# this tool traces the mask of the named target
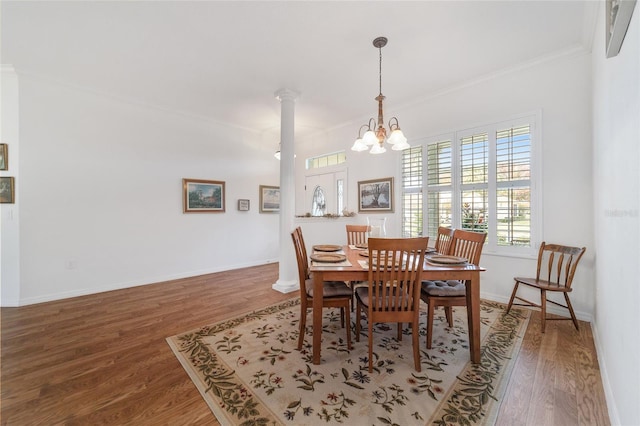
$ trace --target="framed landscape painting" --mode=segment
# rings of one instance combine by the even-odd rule
[[[0,177],[0,203],[15,203],[14,177]]]
[[[260,185],[259,189],[260,193],[259,195],[260,203],[260,212],[263,213],[279,212],[280,208],[280,188],[275,186]]]
[[[221,181],[190,179],[183,179],[183,213],[211,212],[225,212],[225,182]]]
[[[363,181],[358,181],[358,190],[359,212],[393,212],[393,177]]]
[[[1,144],[0,145],[0,170],[8,170],[8,145],[3,143]]]

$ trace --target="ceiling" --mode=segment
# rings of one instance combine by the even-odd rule
[[[239,1],[35,2],[1,1],[1,63],[14,66],[16,72],[47,79],[129,100],[244,128],[278,138],[281,108],[273,93],[284,87],[301,93],[296,105],[296,137],[305,137],[321,130],[354,122],[357,126],[377,113],[375,98],[378,93],[378,53],[371,40],[382,35],[390,40],[383,50],[382,81],[386,114],[439,92],[510,68],[577,49],[590,50],[596,3],[587,1],[411,1],[407,2],[357,1]]]

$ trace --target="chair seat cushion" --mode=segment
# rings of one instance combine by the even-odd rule
[[[422,281],[422,292],[430,296],[440,296],[445,297],[462,296],[466,296],[466,287],[463,281],[450,280],[446,281]]]
[[[344,281],[325,281],[323,287],[323,298],[339,298],[346,297],[350,298],[352,294],[351,290]],[[313,292],[313,279],[307,279],[305,282],[305,289],[308,296],[312,298],[314,297]]]
[[[355,293],[356,297],[364,306],[369,307],[369,292],[368,284],[365,284],[365,286],[355,288]],[[388,308],[397,300],[393,297],[390,298],[386,298],[386,303],[390,306],[386,307]],[[386,294],[388,297],[391,287],[399,291],[399,287],[394,287],[386,286]],[[410,301],[409,297],[403,297],[405,309]],[[376,305],[374,302],[374,306]]]

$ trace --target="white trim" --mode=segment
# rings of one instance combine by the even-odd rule
[[[599,369],[605,395],[605,398],[609,416],[610,424],[613,425],[620,425],[621,423],[619,415],[607,369],[608,362],[606,361],[604,356],[605,352],[603,348],[599,337],[597,324],[594,322],[591,323],[592,334],[596,351]]]
[[[173,280],[187,278],[244,268],[269,264],[278,262],[278,259],[270,259],[264,261],[244,263],[224,267],[196,270],[175,274],[159,276],[143,280],[138,280],[111,284],[97,288],[95,287],[57,293],[49,294],[37,297],[20,299],[17,305],[10,305],[15,307],[59,300],[75,297],[96,294],[109,291],[125,289],[140,286],[160,283]],[[3,308],[5,301],[3,300]]]

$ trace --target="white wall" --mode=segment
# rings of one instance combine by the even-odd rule
[[[254,133],[119,100],[111,97],[53,83],[30,76],[21,76],[18,71],[20,83],[20,185],[18,194],[20,211],[20,304],[27,304],[276,261],[278,256],[278,215],[258,213],[258,185],[279,185],[279,163],[273,156],[273,146],[262,146],[260,137]],[[226,213],[182,214],[182,177],[226,181]],[[236,207],[238,198],[251,199],[250,212],[239,212]],[[3,253],[16,248],[3,246]]]
[[[604,3],[600,10],[593,52],[593,95],[594,171],[593,175],[597,273],[595,327],[600,365],[603,375],[612,425],[640,425],[640,365],[637,360],[640,349],[640,284],[640,37],[640,12],[638,4],[618,57],[605,58]]]
[[[0,306],[18,306],[20,297],[20,268],[19,247],[20,243],[19,226],[19,204],[20,198],[16,195],[16,203],[0,204]],[[2,66],[0,85],[1,98],[0,141],[8,145],[8,170],[0,172],[1,176],[14,178],[16,193],[20,192],[19,156],[19,91],[18,78],[12,66]]]
[[[405,108],[397,109],[389,102],[385,106],[386,117],[397,116],[410,144],[440,134],[504,120],[523,113],[542,111],[543,177],[543,240],[588,248],[575,279],[575,288],[570,298],[580,319],[591,320],[594,309],[594,246],[592,210],[591,95],[590,55],[579,48],[554,58],[547,58],[529,66],[494,75],[442,93]],[[396,176],[396,213],[388,217],[387,232],[389,236],[400,236],[399,192],[400,188],[400,154],[392,151],[377,156],[349,151],[358,129],[369,118],[363,117],[361,121],[317,135],[297,147],[297,182],[304,182],[304,157],[346,149],[348,162],[348,209],[357,211],[357,181],[390,176]],[[485,251],[481,262],[487,269],[482,278],[481,294],[484,298],[507,302],[513,287],[513,276],[536,272],[534,259],[497,256]],[[344,223],[335,222],[320,234],[309,220],[299,220],[305,231],[310,230],[309,244],[339,242],[344,240]],[[366,215],[359,215],[353,218],[343,220],[348,223],[366,223]],[[304,188],[299,186],[296,195],[297,200],[303,200]],[[375,101],[370,101],[372,115],[377,111]],[[389,101],[393,100],[393,93],[385,93]],[[298,212],[304,212],[304,206],[298,205]],[[428,78],[428,70],[423,70],[424,78]]]

